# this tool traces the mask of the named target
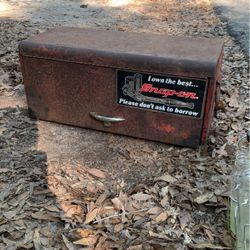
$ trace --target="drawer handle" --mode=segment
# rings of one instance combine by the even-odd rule
[[[99,114],[95,112],[90,112],[90,115],[97,120],[103,122],[104,124],[104,126],[109,127],[110,127],[112,123],[115,123],[125,121],[125,119],[121,117],[114,117],[104,116]]]

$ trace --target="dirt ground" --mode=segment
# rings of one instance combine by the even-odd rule
[[[131,249],[232,249],[233,239],[227,228],[228,198],[228,179],[233,167],[237,141],[243,134],[249,124],[248,63],[239,47],[227,33],[227,25],[218,19],[209,0],[109,0],[91,1],[63,0],[48,1],[40,0],[0,1],[0,191],[0,249]],[[30,36],[59,25],[154,33],[182,36],[217,37],[224,39],[225,43],[223,67],[223,78],[221,84],[221,97],[207,144],[195,150],[99,132],[41,121],[31,120],[28,116],[23,84],[18,59],[18,42]]]

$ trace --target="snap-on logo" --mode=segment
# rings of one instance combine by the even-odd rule
[[[161,95],[164,97],[174,96],[184,98],[194,99],[198,99],[195,92],[178,91],[169,89],[154,87],[153,88],[153,84],[144,83],[140,89],[139,91],[141,92],[148,93],[153,93]]]
[[[129,106],[136,108],[142,108],[150,110],[194,117],[199,118],[201,117],[206,86],[206,80],[190,79],[163,75],[140,73],[135,73],[118,70],[117,73],[117,98],[117,104]]]

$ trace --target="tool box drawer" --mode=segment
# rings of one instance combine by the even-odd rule
[[[216,84],[220,78],[223,45],[222,41],[215,39],[169,37],[160,35],[130,33],[111,31],[102,31],[87,29],[61,27],[46,32],[21,42],[19,48],[21,64],[30,115],[39,119],[51,121],[152,140],[184,146],[195,147],[205,142],[213,115],[215,103]]]

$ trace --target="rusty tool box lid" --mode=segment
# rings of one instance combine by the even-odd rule
[[[180,75],[199,78],[215,77],[216,69],[223,46],[223,41],[219,39],[214,39],[190,37],[176,37],[163,35],[100,30],[81,28],[63,27],[59,27],[25,40],[20,43],[19,50],[22,56],[32,57],[71,62],[100,66],[118,68],[137,70],[176,75]]]

